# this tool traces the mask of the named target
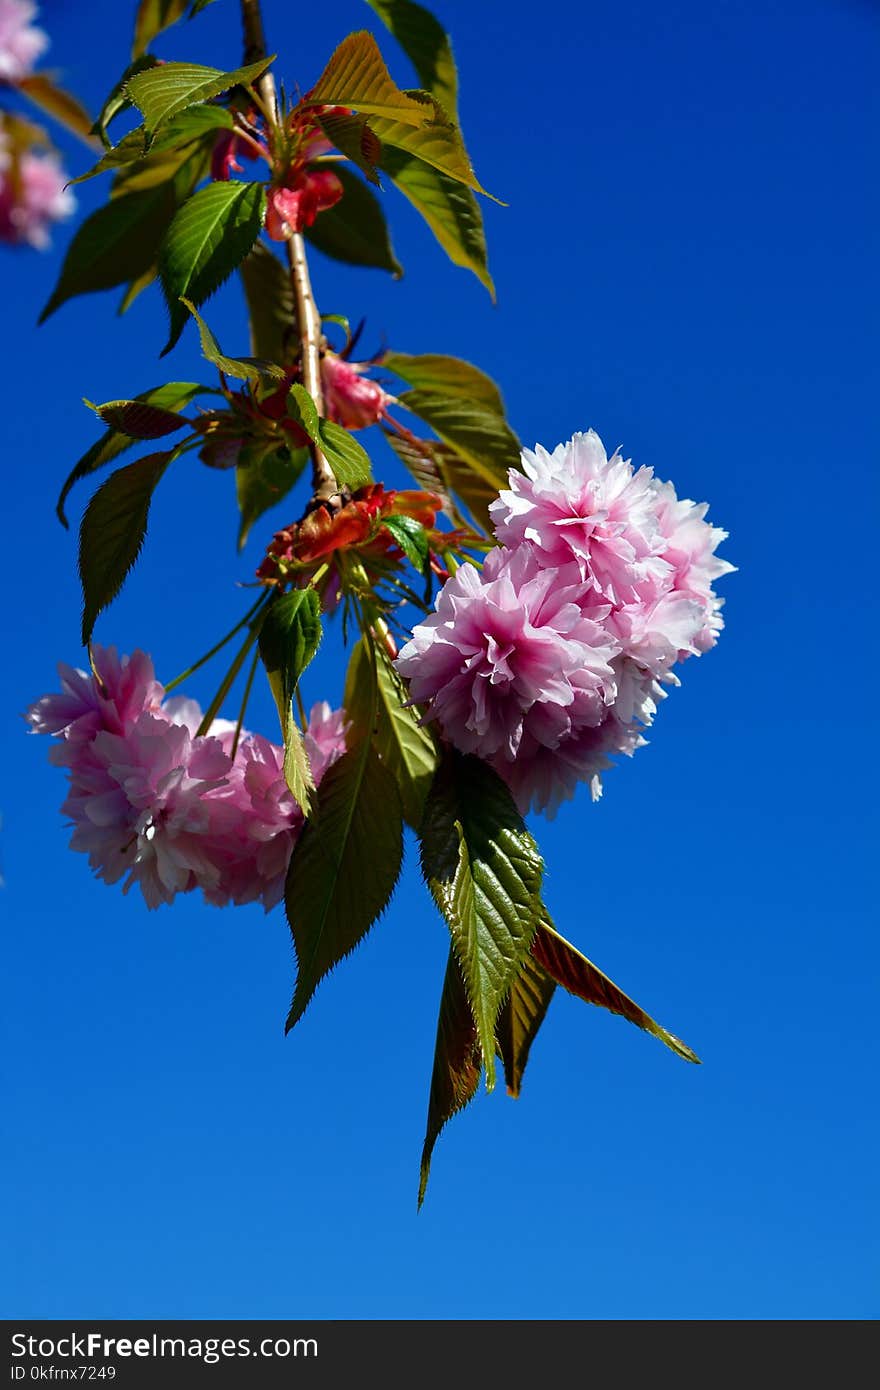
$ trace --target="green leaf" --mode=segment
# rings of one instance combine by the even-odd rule
[[[310,808],[310,795],[314,785],[299,730],[292,711],[292,702],[300,677],[316,653],[322,635],[320,601],[314,589],[291,590],[271,603],[260,628],[259,648],[279,714],[285,745],[284,771],[290,791],[307,815]]]
[[[447,178],[500,202],[494,195],[489,194],[476,177],[458,128],[438,118],[417,129],[407,122],[372,115],[369,122],[370,127],[382,142],[383,154],[380,164],[384,167],[388,146],[415,157],[436,170]],[[435,116],[442,117],[441,109],[435,105]]]
[[[243,549],[254,522],[289,493],[301,475],[309,460],[309,451],[304,448],[289,449],[273,440],[267,439],[253,442],[242,449],[239,462],[236,468],[236,489],[241,518],[238,539],[238,549]]]
[[[257,241],[238,269],[243,283],[249,318],[251,345],[251,351],[254,357],[286,366],[295,357],[298,350],[295,310],[290,272],[262,241]]]
[[[392,515],[385,518],[383,524],[385,530],[389,531],[397,544],[418,573],[424,573],[428,560],[429,548],[427,534],[423,525],[415,519],[404,515]]]
[[[475,402],[426,390],[410,390],[399,395],[399,402],[428,423],[442,439],[470,464],[471,468],[497,490],[507,485],[509,469],[518,467],[520,462],[520,445],[516,437],[502,417]]]
[[[488,256],[482,216],[478,203],[470,189],[420,159],[389,146],[383,149],[380,165],[401,192],[426,221],[441,246],[454,264],[472,271],[495,299],[494,284],[488,269]]]
[[[119,306],[117,312],[119,316],[125,314],[141,293],[156,280],[158,272],[156,266],[152,266],[140,276],[128,285]]]
[[[186,110],[165,126],[148,149],[145,127],[140,126],[127,133],[116,145],[106,150],[92,168],[70,182],[80,183],[108,170],[126,168],[134,163],[142,166],[143,170],[166,169],[172,175],[186,156],[185,152],[189,146],[210,136],[212,145],[216,130],[233,128],[232,117],[225,108],[215,105],[207,105]],[[177,153],[178,159],[171,158],[172,151]]]
[[[316,809],[297,840],[288,870],[285,899],[298,962],[297,982],[286,1026],[286,1032],[299,1020],[321,979],[358,944],[387,905],[396,884],[402,860],[402,818],[396,783],[366,737],[353,747],[325,773],[318,792]]]
[[[368,117],[330,109],[316,113],[319,125],[331,143],[359,169],[372,184],[380,186],[376,166],[381,153],[381,142],[368,125]]]
[[[427,1188],[434,1145],[446,1122],[471,1101],[477,1092],[481,1070],[481,1056],[480,1045],[464,982],[454,949],[450,949],[440,1003],[433,1069],[430,1089],[426,1132],[421,1159],[418,1205],[422,1205]]]
[[[416,389],[468,400],[503,418],[505,413],[503,401],[498,387],[489,376],[468,362],[454,357],[434,354],[410,355],[387,351],[382,358],[382,365]]]
[[[91,118],[78,99],[60,87],[45,73],[35,73],[16,80],[15,88],[37,106],[82,139],[92,143],[93,125]]]
[[[167,183],[114,199],[90,216],[78,229],[68,249],[57,285],[40,316],[39,323],[44,322],[61,304],[75,296],[128,283],[144,274],[155,261],[159,246],[174,215],[175,205],[174,191]]]
[[[216,338],[201,315],[190,301],[184,298],[181,302],[196,321],[200,336],[200,342],[203,356],[215,366],[224,375],[235,379],[259,382],[265,377],[276,380],[282,379],[285,374],[283,368],[270,361],[254,358],[231,358],[223,355]]]
[[[140,0],[136,17],[132,57],[136,58],[145,51],[156,36],[174,24],[189,10],[189,19],[194,17],[212,0]]]
[[[393,774],[399,791],[404,818],[414,829],[418,829],[438,759],[434,739],[428,728],[421,724],[419,711],[409,705],[409,693],[381,647],[375,647],[375,668],[362,639],[353,648],[346,681],[344,708],[355,729],[364,734],[371,730],[374,744],[383,762]]]
[[[437,19],[426,9],[410,0],[366,0],[398,41],[412,62],[421,84],[441,105],[448,116],[457,122],[457,73],[449,37]]]
[[[320,420],[315,402],[305,387],[299,383],[293,383],[290,388],[289,397],[290,417],[298,422],[312,441],[318,443]]]
[[[152,494],[173,456],[172,451],[147,456],[114,472],[93,496],[84,514],[80,529],[79,554],[79,570],[83,592],[82,640],[85,645],[90,642],[97,616],[115,598],[138,557],[145,537]]]
[[[160,276],[170,315],[170,336],[162,355],[170,351],[177,341],[187,320],[186,309],[180,302],[184,297],[197,307],[201,306],[241,263],[260,234],[265,214],[265,191],[260,184],[217,181],[198,191],[176,213],[163,242],[159,256]]]
[[[323,253],[343,263],[386,270],[397,278],[404,273],[394,253],[381,204],[359,178],[343,166],[338,165],[333,169],[345,189],[342,199],[332,207],[321,213],[305,234],[310,243]]]
[[[68,528],[68,522],[63,506],[71,490],[78,481],[96,471],[112,461],[135,443],[135,438],[112,427],[95,443],[77,463],[65,482],[56,505],[56,511],[61,524]],[[136,397],[136,401],[146,403],[168,411],[178,411],[184,408],[198,395],[209,389],[198,384],[182,382],[171,382],[152,389]]]
[[[181,429],[190,422],[173,411],[136,399],[107,402],[94,408],[99,417],[116,431],[136,439],[153,439],[161,437]]]
[[[496,1029],[497,1051],[503,1062],[508,1094],[518,1098],[531,1046],[542,1024],[556,987],[555,983],[536,962],[530,954],[525,958],[520,973],[513,982],[508,996],[501,1008]]]
[[[344,427],[322,418],[319,424],[319,438],[321,447],[331,466],[338,484],[355,490],[371,481],[372,475],[369,456],[363,447]]]
[[[142,112],[148,138],[152,137],[162,124],[190,106],[205,102],[238,85],[245,86],[256,81],[275,59],[270,57],[229,72],[194,64],[175,62],[164,63],[135,74],[128,79],[126,93]]]
[[[449,751],[442,761],[426,803],[420,834],[422,869],[434,900],[449,926],[478,1031],[489,1090],[494,1086],[495,1027],[499,1010],[528,953],[541,916],[542,858],[505,785],[486,763]]]
[[[402,92],[392,80],[373,36],[366,31],[358,31],[347,36],[336,49],[318,81],[306,97],[304,104],[354,107],[363,114],[382,117],[418,128],[435,118],[435,105],[427,94]]]
[[[658,1024],[628,996],[572,945],[560,935],[545,917],[540,924],[532,946],[532,956],[548,975],[575,996],[621,1016],[660,1040],[678,1056],[691,1063],[699,1063],[699,1058],[687,1045]]]
[[[97,135],[105,146],[109,145],[108,128],[115,117],[133,105],[127,90],[127,85],[132,76],[158,65],[158,61],[152,54],[144,54],[129,65],[111,91],[105,101],[97,119],[92,128],[91,133]]]

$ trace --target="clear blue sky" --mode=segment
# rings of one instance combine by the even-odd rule
[[[62,228],[48,255],[0,253],[5,354],[5,772],[2,791],[6,992],[4,1004],[6,1267],[0,1309],[5,1316],[455,1318],[865,1318],[876,1315],[876,948],[868,933],[876,873],[867,873],[877,792],[869,707],[875,692],[877,390],[876,147],[880,9],[866,0],[684,0],[671,4],[437,0],[460,60],[463,124],[479,175],[510,207],[486,206],[497,308],[469,275],[450,266],[402,199],[387,195],[404,280],[314,261],[321,308],[369,318],[365,344],[468,355],[499,379],[520,436],[550,446],[587,426],[711,507],[740,573],[725,581],[727,633],[663,706],[648,748],[609,776],[598,808],[584,795],[538,831],[546,859],[549,903],[562,930],[705,1059],[691,1069],[627,1024],[559,994],[533,1052],[520,1102],[483,1094],[439,1139],[426,1209],[417,1217],[414,1199],[445,947],[444,929],[420,884],[413,843],[392,911],[323,988],[293,1036],[281,1035],[295,969],[283,914],[209,909],[193,898],[156,913],[92,879],[58,816],[64,782],[17,714],[53,683],[56,660],[80,661],[74,539],[52,516],[58,485],[95,434],[81,396],[106,401],[202,371],[193,333],[161,364],[164,312],[154,292],[117,320],[114,294],[75,301],[35,329],[70,231]],[[122,598],[99,622],[100,639],[148,649],[169,679],[241,610],[232,583],[258,563],[258,541],[235,561],[233,479],[191,463],[162,484],[144,559]],[[53,62],[94,108],[124,66],[133,3],[43,4]],[[290,85],[312,83],[335,41],[373,18],[356,0],[310,6],[266,0],[267,33]],[[232,67],[240,57],[237,6],[221,0],[195,24],[171,31],[157,51]],[[244,316],[234,287],[212,301],[209,317],[227,351],[244,348]],[[341,698],[342,665],[328,643],[306,684],[308,698]],[[261,696],[250,723],[274,733],[270,702]],[[404,84],[410,73],[390,39],[383,44]],[[64,141],[70,170],[85,168],[85,152]],[[83,212],[100,196],[92,183],[78,191]],[[204,701],[218,671],[190,687]]]

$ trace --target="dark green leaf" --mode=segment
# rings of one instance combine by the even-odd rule
[[[127,83],[127,94],[142,113],[148,138],[152,137],[161,125],[188,107],[207,101],[236,85],[244,86],[254,82],[274,60],[270,57],[229,72],[194,64],[175,62],[163,63],[133,75]]]
[[[284,771],[292,794],[307,814],[310,808],[310,795],[314,785],[302,745],[302,739],[292,711],[292,700],[301,675],[314,656],[320,643],[322,633],[319,598],[314,589],[293,589],[270,604],[260,628],[259,650],[278,709],[285,745]]]
[[[99,417],[116,431],[136,439],[156,439],[181,429],[189,422],[178,414],[142,400],[119,400],[105,403],[94,408]]]
[[[309,451],[304,448],[289,449],[272,439],[253,441],[242,449],[239,462],[236,468],[236,489],[241,518],[238,539],[239,551],[244,546],[254,522],[289,493],[302,473],[309,460]]]
[[[295,846],[288,871],[285,900],[298,960],[297,982],[286,1027],[288,1031],[301,1016],[321,979],[343,958],[353,950],[388,904],[399,874],[402,857],[402,818],[397,788],[392,775],[379,758],[368,739],[361,740],[324,774],[317,796],[317,806]]]
[[[375,648],[375,668],[361,640],[353,649],[346,681],[344,705],[348,717],[359,732],[372,732],[375,747],[397,783],[405,820],[415,829],[419,828],[425,801],[437,764],[437,752],[432,734],[421,722],[420,712],[409,704],[408,692],[381,647]]]
[[[290,272],[262,241],[257,241],[239,268],[244,288],[250,324],[251,350],[253,356],[284,366],[293,360],[298,349],[294,302]]]
[[[420,574],[424,572],[428,561],[429,548],[427,534],[423,525],[413,518],[403,515],[385,517],[383,524],[385,529],[390,532],[395,541],[411,564]]]
[[[503,401],[498,387],[489,376],[470,363],[454,357],[434,354],[411,355],[394,352],[385,352],[381,364],[417,390],[438,392],[442,395],[469,400],[502,417],[505,413]]]
[[[402,46],[415,68],[421,86],[437,100],[451,119],[457,122],[457,71],[448,36],[439,22],[428,10],[410,0],[366,0]]]
[[[248,380],[256,383],[267,377],[274,380],[281,380],[285,374],[283,368],[272,362],[254,358],[229,358],[222,353],[216,338],[198,311],[188,299],[182,299],[182,303],[196,321],[200,336],[200,342],[203,355],[209,361],[223,374],[239,380]]]
[[[402,275],[402,268],[394,255],[385,218],[380,204],[361,179],[343,166],[333,169],[345,189],[342,200],[318,216],[314,224],[305,231],[311,244],[325,254],[344,263],[386,270],[396,277]]]
[[[487,249],[482,216],[478,203],[470,189],[420,159],[389,146],[383,149],[380,165],[401,192],[426,221],[443,249],[454,264],[472,271],[495,299],[494,284],[488,269]]]
[[[174,216],[159,252],[159,269],[170,317],[170,336],[162,355],[170,351],[178,339],[187,319],[186,310],[181,301],[184,297],[197,307],[201,306],[241,263],[259,235],[265,217],[265,190],[257,183],[213,182],[193,195]]]
[[[496,1029],[497,1050],[504,1066],[508,1095],[518,1097],[531,1046],[542,1024],[556,987],[554,982],[537,963],[533,956],[529,955],[524,960],[520,973],[513,982],[508,996],[501,1008]]]
[[[432,1153],[436,1140],[447,1121],[472,1100],[478,1089],[481,1070],[480,1044],[461,971],[454,950],[450,949],[440,1004],[435,1052],[430,1091],[426,1132],[421,1159],[418,1205],[422,1206],[429,1178]]]
[[[125,451],[135,442],[134,438],[115,429],[109,429],[87,452],[78,462],[67,478],[56,505],[57,514],[64,527],[69,526],[63,505],[76,482],[105,466]],[[194,383],[172,382],[152,389],[136,397],[137,401],[147,403],[168,411],[180,411],[198,395],[209,389]]]
[[[657,1038],[684,1060],[695,1063],[700,1060],[687,1045],[658,1024],[571,944],[561,936],[545,917],[540,924],[532,946],[532,954],[535,960],[549,976],[577,997],[620,1015]]]
[[[399,401],[431,426],[439,436],[470,464],[471,468],[497,490],[507,485],[509,469],[518,467],[520,462],[520,443],[503,418],[472,401],[453,396],[445,396],[436,391],[412,390],[399,395]]]
[[[444,757],[428,797],[420,832],[422,869],[435,901],[450,929],[454,948],[462,970],[479,1035],[489,1090],[494,1086],[495,1027],[499,1010],[529,951],[541,914],[542,859],[504,783],[484,762],[449,751]]]
[[[354,490],[370,482],[372,477],[369,455],[352,435],[340,425],[322,418],[319,425],[319,438],[321,446],[331,466],[338,483]]]
[[[79,549],[79,569],[84,599],[82,638],[84,644],[89,644],[97,616],[115,598],[139,555],[145,537],[152,494],[173,456],[172,451],[147,456],[118,470],[100,487],[91,500],[81,522]]]
[[[144,274],[155,261],[159,246],[174,215],[175,205],[174,191],[168,184],[115,198],[92,214],[78,229],[68,249],[58,283],[40,317],[41,323],[63,303],[75,296],[128,283]]]
[[[56,85],[46,73],[34,73],[16,80],[16,89],[27,97],[37,106],[78,136],[92,143],[93,125],[91,118],[78,99]]]

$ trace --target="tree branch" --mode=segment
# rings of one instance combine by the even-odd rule
[[[287,242],[287,253],[294,299],[304,386],[314,400],[319,416],[324,414],[323,394],[320,369],[320,320],[311,285],[304,240],[301,233],[293,233]],[[260,61],[267,53],[260,0],[240,0],[244,36],[245,64]],[[338,484],[327,459],[318,445],[311,444],[313,504],[331,500],[338,491]],[[266,72],[256,83],[260,95],[277,120],[277,99],[273,74]]]

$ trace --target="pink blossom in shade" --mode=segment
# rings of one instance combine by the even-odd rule
[[[15,82],[26,76],[31,72],[36,61],[47,48],[49,41],[45,33],[30,22],[36,17],[37,7],[28,0],[0,0],[0,81]]]
[[[326,414],[329,419],[351,430],[361,429],[376,423],[386,414],[388,405],[394,403],[395,398],[384,391],[380,385],[364,375],[369,365],[351,363],[333,352],[326,351],[321,360],[321,374]]]
[[[75,208],[75,199],[65,188],[65,176],[54,156],[24,152],[19,159],[13,176],[12,157],[0,133],[0,241],[45,249],[49,243],[49,225],[71,215]]]
[[[522,452],[523,473],[511,469],[508,489],[489,507],[498,540],[509,548],[528,541],[544,565],[558,567],[574,561],[580,573],[604,599],[613,604],[635,601],[645,581],[663,582],[667,567],[659,555],[664,545],[657,519],[651,469],[636,470],[616,452],[609,460],[599,436],[593,430],[575,435],[550,454],[541,446]]]
[[[499,757],[493,760],[493,766],[509,787],[520,809],[524,814],[531,810],[544,813],[552,820],[562,802],[570,799],[582,782],[588,783],[594,802],[602,795],[601,773],[611,767],[613,755],[632,756],[635,749],[646,742],[635,723],[625,724],[611,711],[598,726],[583,726],[553,749],[539,744],[527,734],[515,760]]]
[[[427,707],[428,717],[435,719],[458,749],[488,758],[516,759],[526,733],[539,745],[553,749],[575,729],[600,724],[617,694],[611,662],[618,650],[598,621],[585,615],[580,603],[583,587],[576,564],[557,571],[541,567],[528,545],[513,551],[499,549],[490,553],[481,572],[469,563],[462,565],[439,592],[436,611],[417,627],[396,661],[398,671],[409,680],[412,700]]]
[[[244,140],[233,130],[221,130],[216,138],[212,149],[210,172],[213,181],[228,181],[231,177],[232,172],[244,172],[244,167],[237,161],[243,156],[254,161],[258,156],[252,144]],[[264,149],[265,156],[268,160],[268,150]]]

